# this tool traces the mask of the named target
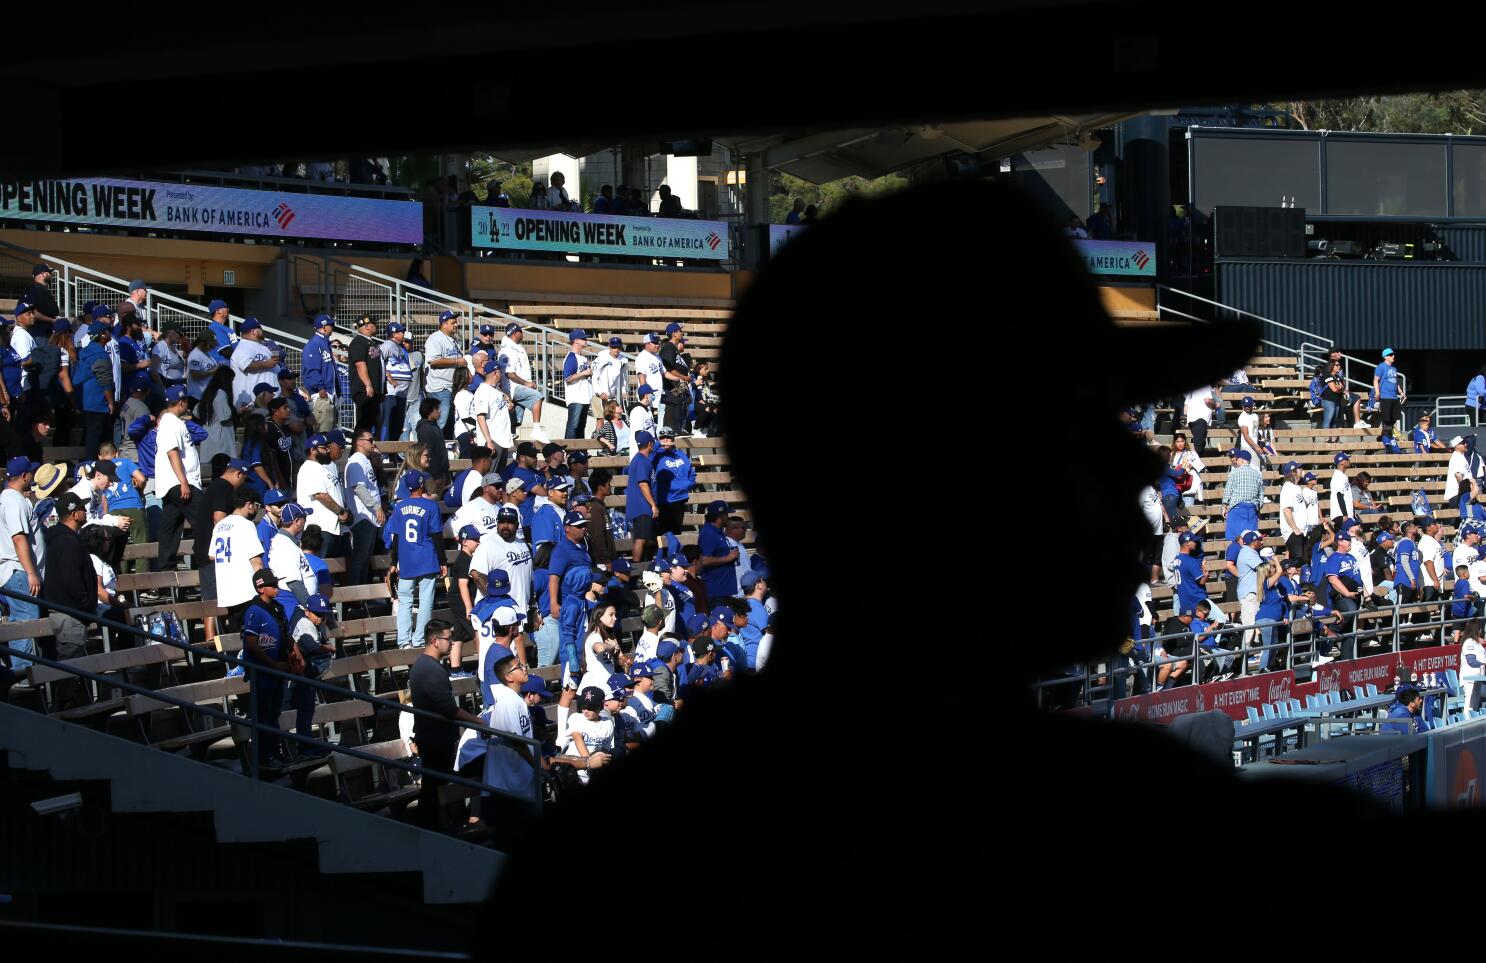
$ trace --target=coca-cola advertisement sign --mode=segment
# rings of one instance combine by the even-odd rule
[[[1286,670],[1196,686],[1189,686],[1120,700],[1114,703],[1112,711],[1113,718],[1163,723],[1190,713],[1221,710],[1235,720],[1242,721],[1247,719],[1245,708],[1291,698],[1295,684],[1294,671]]]

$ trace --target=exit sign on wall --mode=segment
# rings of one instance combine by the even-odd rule
[[[235,286],[235,270],[223,270],[223,282],[224,286]]]

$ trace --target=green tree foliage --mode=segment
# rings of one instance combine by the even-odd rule
[[[1303,129],[1400,133],[1486,134],[1486,90],[1459,90],[1455,91],[1284,102],[1275,106],[1288,110],[1297,125]]]
[[[901,189],[909,185],[907,178],[897,173],[869,180],[858,177],[849,177],[817,185],[785,173],[776,171],[770,174],[770,222],[783,223],[796,198],[804,200],[806,205],[816,205],[819,217],[827,216],[851,197],[873,197]]]

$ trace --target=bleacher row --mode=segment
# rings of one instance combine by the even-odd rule
[[[188,752],[200,758],[235,752],[246,768],[248,731],[143,695],[126,695],[105,685],[81,705],[60,705],[58,685],[76,687],[65,671],[34,665],[11,698],[30,699],[60,718],[90,725],[172,752]],[[334,590],[336,657],[321,680],[407,704],[407,670],[422,649],[397,649],[395,617],[389,613],[393,594],[385,580],[388,556],[374,555],[370,585],[337,584]],[[115,647],[109,630],[89,639],[89,654],[68,664],[99,674],[158,678],[158,693],[192,704],[233,711],[234,701],[247,698],[246,676],[227,674],[224,662],[195,656],[166,643]],[[129,599],[125,619],[131,626],[167,611],[177,618],[189,641],[231,656],[242,648],[240,634],[206,638],[204,619],[223,614],[211,599],[201,600],[199,560],[190,557],[194,537],[188,520],[177,569],[117,575],[118,590]],[[564,328],[586,326],[595,343],[616,333],[638,349],[640,337],[674,318],[688,324],[688,349],[696,359],[715,359],[728,312],[713,310],[522,306],[543,319],[561,317]],[[300,787],[328,776],[332,784],[310,785],[311,790],[369,810],[402,805],[418,793],[402,771],[332,753],[328,758],[303,760],[285,769]],[[320,702],[315,711],[316,734],[388,759],[407,758],[411,746],[396,714],[357,700]],[[745,495],[733,486],[725,444],[720,439],[680,437],[676,446],[687,450],[698,472],[680,540],[693,545],[704,517],[699,507],[718,499],[728,502],[739,516],[751,520]],[[627,480],[623,474],[632,456],[594,455],[589,466],[616,472],[606,506],[623,513]],[[413,443],[381,442],[383,491],[391,492],[401,460]],[[0,641],[50,636],[50,624],[42,621],[0,624]],[[470,711],[479,711],[476,679],[455,678],[455,694]],[[159,546],[149,541],[125,547],[125,564],[155,560]],[[43,461],[75,464],[88,455],[81,447],[45,449]],[[590,439],[557,439],[570,450],[599,451],[600,442]],[[473,642],[464,649],[462,670],[473,671],[478,656]],[[163,604],[141,604],[140,592],[164,593],[170,600]],[[551,684],[560,678],[560,666],[532,670]],[[331,574],[339,580],[345,573],[344,559],[327,559]],[[471,466],[467,460],[450,459],[453,474]],[[279,725],[293,729],[293,710],[285,710]],[[638,635],[639,619],[629,618],[623,631]],[[620,539],[615,550],[628,556],[632,542]],[[555,721],[555,704],[547,704],[549,722]],[[209,466],[202,464],[204,484],[210,481]],[[447,609],[434,612],[434,617],[450,618]],[[234,710],[245,715],[245,701]],[[751,527],[745,545],[754,543]]]
[[[1277,468],[1292,459],[1318,477],[1317,490],[1325,516],[1335,453],[1344,451],[1350,454],[1350,477],[1365,470],[1372,478],[1370,487],[1379,509],[1359,516],[1367,524],[1381,516],[1412,517],[1411,494],[1422,487],[1429,499],[1434,516],[1444,524],[1441,542],[1452,541],[1460,511],[1442,504],[1449,452],[1413,453],[1409,444],[1399,456],[1382,452],[1375,427],[1314,428],[1291,416],[1286,427],[1275,427],[1274,445],[1279,454],[1268,469],[1253,461],[1263,474],[1265,502],[1259,513],[1262,546],[1281,551],[1279,495],[1284,478]],[[1252,391],[1224,390],[1223,395],[1228,421],[1208,431],[1208,448],[1222,454],[1235,446],[1238,435],[1235,410],[1242,395],[1251,394],[1263,409],[1274,403],[1297,405],[1303,415],[1308,397],[1289,391],[1292,386],[1307,386],[1295,357],[1260,356],[1245,367]],[[1219,601],[1224,591],[1224,557],[1230,543],[1223,535],[1222,500],[1231,460],[1224,454],[1201,455],[1205,470],[1200,473],[1203,500],[1187,509],[1193,519],[1206,518],[1207,526],[1202,532],[1206,587],[1214,605],[1230,616],[1238,616],[1239,603]],[[1158,620],[1173,615],[1173,589],[1161,582],[1151,588]],[[1358,629],[1392,618],[1389,611],[1359,612]],[[1155,445],[1171,445],[1171,432],[1155,436]],[[1413,425],[1407,425],[1399,436],[1402,445]],[[1448,441],[1448,429],[1441,429],[1442,440]],[[1281,413],[1276,412],[1276,424],[1281,424]]]

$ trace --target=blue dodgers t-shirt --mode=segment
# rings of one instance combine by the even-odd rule
[[[315,575],[320,594],[327,594],[327,587],[333,586],[334,582],[327,563],[317,555],[309,552],[304,552],[305,558]]]
[[[1431,450],[1433,444],[1437,439],[1437,433],[1432,429],[1425,430],[1417,427],[1410,433],[1416,453],[1425,453]]]
[[[269,515],[265,514],[265,516],[257,522],[255,528],[261,545],[266,556],[269,551],[273,539],[279,530]]]
[[[438,503],[428,498],[409,498],[397,504],[384,530],[384,544],[390,549],[397,542],[398,577],[404,579],[410,579],[437,576],[441,566],[434,542],[434,536],[441,531],[443,522]]]
[[[702,578],[709,600],[728,598],[738,594],[736,567],[731,563],[703,569]],[[724,534],[714,524],[704,524],[699,528],[698,546],[702,556],[715,558],[727,556],[731,549]]]
[[[1396,365],[1387,363],[1380,363],[1375,370],[1375,376],[1379,383],[1379,398],[1384,399],[1396,400],[1398,396],[1398,371]]]
[[[119,480],[106,491],[110,512],[143,508],[143,500],[132,479],[134,472],[139,470],[138,464],[130,459],[117,457],[113,459]]]
[[[521,520],[523,526],[531,526],[533,522],[535,509],[535,497],[531,495],[532,489],[538,485],[545,486],[545,479],[534,471],[526,468],[506,466],[512,470],[505,480],[509,481],[512,477],[521,479],[524,483],[523,490],[528,493],[528,497],[523,500],[518,507]]]
[[[1331,595],[1332,587],[1330,581],[1331,575],[1356,580],[1356,559],[1348,552],[1335,551],[1326,561],[1323,578],[1325,589],[1327,593],[1326,604],[1331,604]]]
[[[252,633],[257,636],[258,646],[269,657],[276,660],[282,660],[286,657],[285,644],[289,639],[280,637],[280,627],[261,600],[254,600],[243,613],[242,628],[243,633]],[[281,613],[287,608],[276,598],[269,603]],[[292,625],[294,621],[286,616],[284,625]]]
[[[1178,560],[1179,583],[1177,587],[1177,595],[1180,603],[1179,614],[1192,612],[1198,602],[1207,597],[1204,582],[1205,575],[1201,558],[1193,555],[1181,555]]]
[[[652,461],[650,457],[637,453],[632,458],[627,469],[627,482],[625,494],[625,519],[630,520],[638,517],[650,515],[650,508],[639,488],[639,482],[643,481],[652,485]]]
[[[557,542],[550,557],[543,581],[552,575],[558,576],[560,593],[562,582],[569,571],[576,567],[592,568],[592,560],[584,544],[580,542],[576,544],[564,537]],[[560,607],[562,599],[560,594],[555,601]],[[542,610],[550,612],[550,607]]]

